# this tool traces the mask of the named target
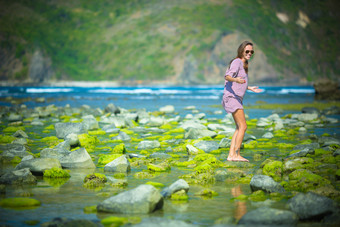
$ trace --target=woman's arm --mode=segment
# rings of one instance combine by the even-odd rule
[[[256,93],[259,93],[263,91],[263,90],[258,88],[258,86],[248,86],[247,89]]]
[[[234,78],[228,75],[225,76],[225,80],[226,80],[230,82],[235,82],[241,84],[245,83],[246,81],[245,80],[240,78],[241,77],[236,77]]]

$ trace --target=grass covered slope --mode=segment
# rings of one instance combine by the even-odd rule
[[[205,83],[219,83],[229,61],[235,56],[236,45],[245,39],[251,39],[255,44],[257,61],[252,64],[256,72],[252,76],[255,81],[292,81],[296,82],[311,81],[322,76],[336,78],[340,71],[339,60],[336,52],[339,46],[338,3],[334,1],[279,1],[213,0],[209,1],[201,0],[171,1],[160,0],[142,1],[111,1],[107,0],[97,1],[42,1],[14,0],[10,2],[0,0],[0,79],[40,82],[48,80],[88,80],[93,81],[104,80],[132,82],[140,82],[161,81],[184,84]]]

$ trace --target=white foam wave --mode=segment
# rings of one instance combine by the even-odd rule
[[[308,89],[310,88],[303,88],[299,89],[295,88],[284,88],[282,89],[277,91],[277,94],[292,94],[290,93],[297,94],[310,94],[315,93],[315,90],[312,88]]]
[[[71,88],[27,88],[26,91],[28,93],[58,93],[62,92],[67,93],[67,92],[71,92],[74,90]]]
[[[143,88],[145,89],[99,89],[89,90],[89,93],[100,93],[119,94],[149,94],[153,95],[170,94],[190,94],[193,92],[186,90],[167,89],[154,90],[150,89]]]

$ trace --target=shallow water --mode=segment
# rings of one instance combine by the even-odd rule
[[[114,188],[108,185],[99,191],[83,188],[83,181],[86,175],[95,172],[103,173],[103,168],[98,168],[91,170],[70,170],[71,178],[65,183],[60,186],[52,186],[40,176],[36,186],[14,187],[7,187],[5,195],[0,198],[27,195],[40,201],[42,205],[34,209],[19,210],[0,208],[0,224],[4,224],[16,226],[26,226],[25,221],[30,220],[40,221],[36,226],[58,217],[77,219],[86,219],[98,221],[108,216],[127,216],[125,215],[100,213],[84,213],[84,207],[96,205],[109,197],[126,190],[132,189],[139,185],[150,181],[159,182],[167,186],[178,180],[179,176],[189,173],[194,169],[171,167],[171,172],[157,173],[153,179],[135,179],[134,173],[146,170],[146,166],[132,167],[131,171],[127,176],[128,186],[124,188]],[[215,106],[220,104],[220,88],[210,87],[194,90],[189,88],[171,89],[141,90],[137,91],[126,88],[122,95],[122,90],[116,91],[102,91],[98,93],[72,90],[67,90],[60,92],[52,93],[32,89],[27,92],[1,92],[3,100],[9,96],[17,98],[26,99],[23,103],[30,107],[52,105],[62,106],[69,104],[73,107],[79,107],[85,104],[94,108],[98,107],[103,108],[110,102],[127,109],[144,108],[148,111],[153,111],[168,104],[174,105],[178,115],[184,116],[192,111],[183,108],[192,104],[201,112],[206,113],[209,123],[215,123],[215,119],[222,119],[226,113],[214,113],[223,108]],[[286,200],[276,202],[269,199],[263,202],[239,201],[232,199],[240,194],[251,195],[249,184],[241,184],[218,182],[216,184],[204,186],[198,185],[190,185],[189,196],[189,201],[184,203],[176,202],[166,199],[162,210],[146,215],[137,215],[141,218],[155,216],[178,219],[191,222],[198,225],[207,226],[214,224],[220,220],[229,218],[237,220],[247,212],[261,206],[271,204],[272,207],[285,208]],[[285,88],[268,90],[262,94],[247,94],[245,105],[253,104],[258,100],[264,100],[268,103],[307,103],[313,101],[313,96],[308,87],[290,94]],[[261,149],[245,149],[240,152],[256,166],[252,169],[243,169],[248,173],[255,173],[262,161],[271,156],[282,157],[282,153],[291,151],[277,148],[263,148]],[[55,135],[54,129],[49,133],[41,133],[45,127],[54,124],[53,119],[47,119],[43,126],[26,127],[26,132],[34,142],[30,146],[32,153],[38,153],[47,144],[39,143],[38,135],[42,137]],[[288,140],[283,139],[276,142],[297,144],[301,141],[307,139],[309,134],[321,135],[325,133],[339,136],[339,124],[318,128],[308,129],[307,133],[298,135]],[[266,117],[271,114],[273,110],[245,109],[250,118]],[[210,188],[218,193],[218,197],[206,198],[194,195],[204,188]],[[139,142],[125,143],[128,153],[139,153],[136,147]],[[250,128],[247,132],[259,138],[266,132],[262,129]],[[48,100],[44,103],[37,103],[26,98],[31,97],[35,98],[43,96]],[[227,150],[225,148],[222,153],[215,156],[220,160],[225,162]],[[254,161],[253,156],[256,152],[264,154],[261,160]],[[105,152],[99,150],[89,153],[97,160],[98,155]],[[98,136],[101,141],[109,139],[108,135]],[[2,165],[3,169],[14,168],[14,166]],[[11,105],[8,101],[3,101],[0,105]],[[188,159],[187,155],[182,153],[182,160]],[[109,177],[114,174],[104,173]],[[281,116],[289,112],[283,111]],[[339,118],[340,116],[329,116]]]

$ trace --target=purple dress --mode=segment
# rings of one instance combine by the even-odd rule
[[[241,84],[234,82],[232,82],[225,80],[224,92],[222,101],[222,105],[227,113],[233,113],[238,109],[243,109],[243,103],[242,105],[243,98],[248,86],[248,76],[244,69],[242,60],[239,58],[235,58],[232,62],[230,66],[227,70],[224,76],[228,75],[234,78],[239,77],[245,80],[245,83]]]

